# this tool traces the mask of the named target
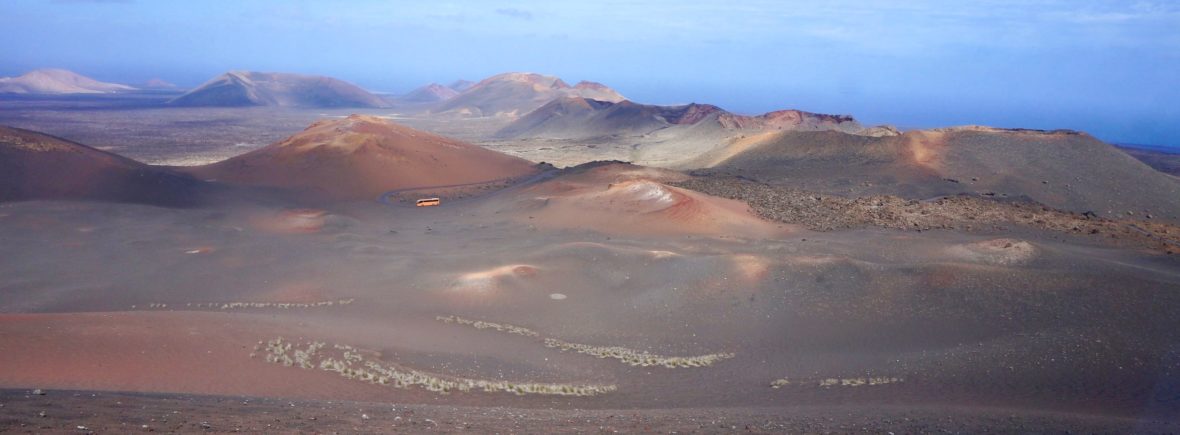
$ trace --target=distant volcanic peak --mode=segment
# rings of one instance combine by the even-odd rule
[[[729,113],[723,113],[718,121],[727,128],[746,129],[746,128],[763,129],[791,130],[801,128],[824,129],[840,126],[851,125],[859,131],[859,127],[853,117],[846,115],[840,115],[822,114],[790,109],[768,112],[762,115],[752,116],[740,115]]]
[[[437,83],[431,83],[422,88],[434,92],[443,92],[447,90],[454,92],[454,90],[450,88]]]
[[[179,87],[172,83],[162,79],[158,78],[148,79],[145,83],[144,81],[143,87],[149,89],[175,89]]]
[[[600,83],[585,81],[581,81],[569,90],[574,94],[593,99],[603,101],[617,102],[624,101],[625,97],[613,89]]]
[[[458,92],[463,92],[471,87],[477,83],[474,82],[460,79],[453,82],[448,85],[448,87]]]
[[[258,106],[305,107],[385,107],[386,103],[378,97],[354,85],[334,78],[286,73],[272,73],[245,71],[229,71],[170,101],[171,104],[186,106]]]
[[[21,77],[38,78],[43,78],[75,86],[98,91],[107,90],[111,91],[126,90],[134,90],[134,87],[119,84],[102,82],[64,69],[42,69],[29,72]]]
[[[410,102],[429,102],[444,101],[457,96],[459,92],[449,87],[436,83],[432,83],[414,90],[399,99]]]
[[[560,78],[534,73],[514,72],[496,75],[488,78],[471,87],[471,89],[507,83],[521,83],[530,85],[537,92],[544,92],[555,91],[575,96],[579,96],[607,101],[620,101],[624,99],[618,92],[600,83],[585,81],[580,82],[575,86],[571,86]]]
[[[854,122],[855,120],[851,115],[838,115],[814,113],[791,109],[768,112],[757,117],[772,122],[778,120],[801,120],[805,118],[809,118],[818,120],[822,122],[840,123],[845,122]]]
[[[477,184],[507,179],[533,173],[537,170],[531,162],[460,141],[413,129],[375,116],[354,115],[343,118],[316,122],[303,131],[260,149],[214,164],[192,168],[188,171],[205,178],[214,178],[223,182],[272,187],[294,191],[321,200],[369,200],[391,190],[413,187]]]
[[[334,80],[323,76],[294,74],[289,73],[261,72],[236,70],[227,72],[222,76],[246,84],[257,85],[272,82],[282,82],[286,81],[295,82],[299,81],[308,82],[320,82]]]
[[[612,91],[614,90],[603,84],[597,82],[587,81],[583,80],[574,85],[574,89],[579,89],[596,90],[603,91]]]
[[[241,81],[248,83],[252,82],[252,78],[256,76],[259,77],[272,74],[273,73],[258,72],[242,70],[230,70],[212,80],[215,81],[223,78]]]
[[[536,73],[520,72],[509,72],[500,74],[487,78],[472,87],[486,86],[491,84],[508,82],[525,83],[539,87],[546,88],[560,89],[569,88],[569,85],[564,82],[560,79],[554,76],[548,76]]]
[[[314,123],[301,132],[273,145],[277,149],[285,148],[304,151],[312,149],[327,149],[345,152],[354,152],[363,147],[370,146],[385,148],[396,145],[397,142],[413,140],[443,146],[460,142],[430,133],[413,129],[376,116],[354,114],[342,119],[324,120]]]
[[[665,108],[662,115],[670,124],[685,125],[689,125],[697,123],[711,115],[720,113],[723,114],[729,113],[719,107],[714,105],[706,104],[691,103],[687,105]]]
[[[136,90],[133,87],[119,84],[101,82],[64,69],[37,69],[15,78],[0,78],[0,93],[62,94],[79,93],[105,93]]]

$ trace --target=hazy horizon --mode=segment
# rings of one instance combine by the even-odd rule
[[[0,19],[11,35],[0,53],[6,60],[0,75],[15,76],[36,68],[63,67],[102,80],[136,84],[157,77],[189,88],[229,69],[330,75],[379,92],[402,93],[432,81],[477,80],[502,72],[527,71],[559,76],[572,83],[581,80],[601,81],[634,101],[651,104],[708,103],[746,114],[787,108],[852,115],[864,123],[916,128],[969,124],[1087,131],[1109,142],[1180,146],[1177,103],[1180,93],[1180,6],[1169,2],[973,2],[950,5],[927,1],[817,4],[758,2],[725,5],[675,2],[603,2],[553,5],[538,1],[401,3],[395,2],[206,2],[185,5],[125,0],[19,0],[0,3]]]

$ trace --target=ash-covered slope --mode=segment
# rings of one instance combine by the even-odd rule
[[[1092,211],[1101,215],[1133,215],[1180,220],[1180,181],[1153,169],[1113,147],[1085,133],[1066,131],[1015,130],[971,126],[908,132],[894,136],[870,137],[834,132],[782,132],[744,138],[697,161],[700,166],[770,182],[838,194],[892,194],[918,199],[939,195],[968,193],[999,197],[1026,197],[1053,207],[1080,212]]]
[[[624,99],[619,93],[602,84],[584,81],[572,86],[556,77],[530,73],[505,73],[488,78],[468,88],[455,97],[435,108],[436,113],[449,113],[466,116],[521,116],[557,98],[573,96],[606,101],[620,101]]]
[[[404,188],[478,183],[526,175],[536,171],[531,162],[467,143],[406,127],[377,117],[353,115],[345,119],[316,122],[303,131],[284,140],[246,154],[213,164],[187,169],[200,177],[228,183],[281,188],[308,193],[317,199],[340,200],[372,200],[387,191]]]
[[[338,107],[386,107],[387,103],[379,97],[352,84],[330,77],[294,74],[232,71],[219,76],[192,90],[171,100],[170,104],[178,106],[217,106],[221,107],[262,106],[329,108]]]
[[[166,206],[184,206],[196,204],[201,182],[192,178],[63,139],[23,129],[0,126],[0,202],[42,199],[73,199],[127,202]]]
[[[0,78],[0,93],[31,94],[86,94],[119,92],[136,90],[132,86],[101,82],[65,69],[38,69],[17,77],[6,77]]]

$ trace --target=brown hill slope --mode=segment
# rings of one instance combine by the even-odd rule
[[[67,70],[59,69],[38,69],[17,77],[6,77],[0,78],[0,93],[35,94],[64,94],[87,93],[105,93],[136,90],[133,87],[119,84],[101,82]]]
[[[201,177],[231,183],[291,189],[312,194],[316,198],[335,200],[372,199],[387,191],[404,188],[477,183],[526,175],[536,171],[531,162],[456,140],[409,128],[377,117],[353,115],[345,119],[316,122],[300,133],[252,152],[220,162],[187,170]]]
[[[620,101],[624,98],[611,88],[592,82],[581,82],[572,87],[557,77],[529,73],[505,73],[488,78],[474,85],[435,109],[434,112],[446,112],[467,116],[521,116],[557,98],[574,96],[606,101]]]
[[[502,138],[542,137],[546,138],[569,139],[615,136],[641,135],[657,130],[678,126],[702,124],[725,130],[834,130],[857,132],[862,129],[859,123],[847,116],[818,114],[794,110],[782,110],[755,116],[738,115],[712,105],[695,103],[677,106],[644,105],[625,100],[617,102],[601,101],[580,97],[564,97],[552,101],[505,126],[496,135]]]
[[[226,107],[249,106],[313,107],[386,107],[387,103],[380,98],[352,84],[334,78],[284,73],[269,73],[242,71],[231,71],[217,77],[182,95],[170,100],[170,104],[180,106],[221,106]]]
[[[41,199],[76,199],[130,202],[169,206],[182,206],[195,204],[200,181],[63,139],[27,130],[0,126],[0,202]]]
[[[1008,130],[973,126],[908,132],[899,136],[869,137],[832,132],[784,132],[746,138],[699,160],[699,166],[779,184],[838,194],[891,194],[912,198],[962,193],[971,193],[1002,197],[1027,197],[1044,204],[1071,211],[1092,211],[1102,215],[1150,214],[1175,220],[1180,219],[1180,181],[1158,172],[1111,146],[1083,133],[1067,131]]]
[[[697,162],[729,149],[730,144],[750,136],[782,131],[821,131],[832,130],[863,135],[882,135],[895,134],[893,130],[881,127],[866,129],[850,116],[818,114],[795,110],[783,110],[752,116],[735,114],[713,105],[695,103],[677,106],[644,105],[629,101],[609,102],[577,97],[559,98],[502,127],[494,136],[510,147],[528,145],[541,150],[562,150],[558,153],[545,151],[533,154],[535,160],[555,161],[564,164],[577,164],[595,160],[624,160],[644,165],[667,168],[690,169],[702,167]]]

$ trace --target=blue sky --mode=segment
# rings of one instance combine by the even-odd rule
[[[102,79],[134,83],[157,77],[190,87],[230,68],[332,75],[378,91],[403,92],[430,81],[474,80],[505,71],[531,71],[561,76],[571,83],[582,79],[604,82],[635,101],[660,104],[707,102],[747,114],[785,108],[853,115],[864,122],[923,127],[966,124],[1086,130],[1108,141],[1180,145],[1180,1],[997,0],[993,1],[628,1],[319,1],[5,0],[1,3],[0,75],[16,75],[38,67],[63,67]]]

